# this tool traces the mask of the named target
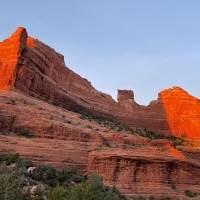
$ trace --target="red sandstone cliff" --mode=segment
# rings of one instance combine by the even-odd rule
[[[90,122],[80,119],[80,115],[52,105],[34,97],[46,99],[50,102],[54,101],[63,105],[89,111],[105,116],[136,128],[140,128],[154,131],[159,134],[182,136],[186,136],[191,139],[199,140],[198,130],[200,126],[200,100],[190,95],[180,88],[176,87],[160,92],[158,100],[153,101],[147,106],[141,106],[134,101],[134,93],[129,90],[118,90],[118,102],[114,101],[109,95],[99,92],[87,81],[66,67],[63,56],[58,53],[40,41],[27,36],[25,28],[18,28],[9,38],[0,43],[0,127],[1,131],[0,140],[0,152],[18,152],[24,157],[32,159],[36,163],[43,162],[58,167],[76,166],[80,173],[88,175],[96,171],[104,177],[104,182],[109,185],[115,185],[126,195],[140,194],[149,195],[154,194],[158,196],[162,194],[169,195],[175,198],[182,195],[184,190],[189,188],[194,189],[199,195],[200,176],[199,172],[200,164],[198,148],[185,147],[177,149],[167,141],[152,141],[148,138],[141,137],[134,133],[133,135],[108,129],[94,121]],[[31,139],[19,137],[19,132],[28,129]],[[176,184],[177,190],[171,189],[171,184]],[[109,142],[109,147],[105,145],[104,141]],[[88,122],[93,127],[88,129]],[[65,123],[68,119],[72,123]]]
[[[199,184],[200,178],[199,172],[200,166],[200,161],[199,157],[200,153],[198,148],[184,147],[179,147],[175,148],[171,142],[164,140],[152,140],[140,136],[135,133],[131,134],[127,131],[118,132],[115,130],[110,130],[105,126],[94,121],[83,120],[79,118],[80,114],[75,113],[53,105],[48,102],[26,95],[18,91],[1,91],[0,96],[0,152],[5,153],[13,153],[18,152],[22,157],[33,160],[34,164],[43,163],[50,164],[56,167],[66,167],[75,166],[82,175],[89,175],[94,172],[98,173],[103,176],[104,182],[108,185],[116,185],[122,193],[128,196],[136,195],[155,196],[167,195],[176,199],[176,197],[184,197],[184,190],[189,189],[200,194]],[[20,131],[29,131],[30,138],[20,137]],[[173,190],[170,186],[175,183],[177,189]],[[88,129],[88,124],[92,127]]]
[[[200,139],[200,135],[198,131],[200,127],[200,99],[198,99],[190,95],[185,91],[179,87],[173,87],[173,88],[166,90],[163,91],[159,93],[159,97],[161,100],[164,106],[165,112],[167,117],[167,121],[169,125],[169,127],[173,135],[178,136],[184,136],[188,137],[192,139],[198,140]]]
[[[90,82],[78,75],[65,66],[63,56],[51,48],[40,41],[27,36],[26,29],[20,27],[9,38],[0,43],[0,64],[1,62],[0,74],[1,78],[0,83],[0,89],[15,88],[29,94],[42,97],[59,103],[66,106],[76,107],[80,109],[85,109],[95,113],[100,114],[137,128],[145,128],[158,133],[170,135],[170,134],[191,136],[191,138],[198,139],[198,133],[194,133],[199,127],[199,103],[194,104],[191,96],[182,90],[180,90],[177,96],[172,100],[167,100],[167,97],[173,96],[176,89],[172,89],[159,93],[159,98],[157,101],[153,101],[147,106],[141,106],[135,102],[133,92],[129,90],[118,90],[118,103],[113,100],[110,96],[99,92],[92,86]],[[184,117],[180,115],[180,110],[184,107]],[[198,100],[194,98],[194,102],[198,102]],[[189,112],[188,113],[186,118],[185,112]],[[186,128],[184,124],[188,124]]]

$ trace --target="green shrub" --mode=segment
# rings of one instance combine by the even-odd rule
[[[104,140],[103,143],[104,145],[109,146],[110,146],[110,143],[108,141]]]
[[[9,165],[18,161],[19,161],[19,154],[17,153],[15,154],[8,154],[6,160],[6,165]]]
[[[55,200],[68,199],[70,195],[70,192],[66,189],[62,188],[64,187],[57,186],[56,187],[52,189],[48,195],[48,199],[51,200]]]
[[[87,119],[84,115],[82,115],[80,116],[78,117],[83,120]]]
[[[155,197],[151,195],[149,198],[149,200],[156,200],[156,197]]]
[[[57,102],[52,102],[52,104],[56,106],[60,106],[61,105]]]
[[[10,175],[7,175],[4,174],[0,175],[0,199],[5,200],[3,199],[12,200],[17,200],[15,199],[22,200],[26,200],[26,198],[24,194],[23,194],[21,189],[18,185],[17,181]]]
[[[78,175],[79,174],[72,174],[70,179],[75,182],[78,183],[80,183],[85,180],[84,179],[83,177]]]
[[[69,120],[65,120],[64,123],[72,124],[73,123]]]
[[[193,192],[189,190],[185,190],[185,194],[189,197],[193,197],[197,196],[197,193],[195,192]]]
[[[39,183],[37,181],[33,180],[31,182],[32,185],[37,185]]]
[[[71,167],[69,168],[69,172],[72,176],[72,174],[76,174],[77,173],[77,169],[75,167]]]
[[[143,196],[139,196],[137,197],[133,197],[132,200],[147,200],[147,198]]]
[[[33,178],[36,180],[42,180],[42,181],[46,180],[50,180],[55,178],[56,174],[56,170],[50,166],[48,165],[39,165],[38,167],[37,165],[36,171],[37,172],[33,174]]]
[[[103,183],[102,177],[97,174],[92,174],[89,180],[85,182],[83,182],[77,186],[73,188],[71,195],[70,200],[97,200],[95,199],[104,200],[119,200],[124,198],[118,191],[115,187],[113,188],[107,187],[109,186],[104,186]]]
[[[28,130],[21,130],[19,134],[21,136],[30,138],[28,137],[30,137],[29,132]]]
[[[0,163],[1,163],[7,160],[7,156],[9,156],[7,154],[4,154],[0,155]]]
[[[175,190],[176,188],[177,187],[173,184],[172,183],[171,188]]]
[[[166,196],[162,196],[157,199],[159,200],[170,200],[170,197]]]
[[[140,196],[139,195],[138,200],[147,200],[146,197]]]
[[[23,160],[23,163],[26,168],[33,167],[34,165],[32,161],[28,160]]]
[[[86,128],[92,129],[92,126],[90,125],[86,125]]]
[[[12,99],[11,100],[12,105],[15,105],[15,101],[16,100]]]
[[[34,196],[36,197],[30,197],[30,200],[43,200],[43,198],[39,196]]]

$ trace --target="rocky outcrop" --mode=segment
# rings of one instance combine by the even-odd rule
[[[189,186],[195,188],[195,191],[200,192],[200,190],[196,189],[200,183],[200,174],[199,172],[200,168],[200,164],[195,162],[187,161],[185,157],[181,153],[174,150],[165,146],[161,146],[166,149],[159,152],[152,148],[147,147],[131,150],[132,149],[125,150],[105,151],[93,152],[89,153],[88,164],[88,170],[89,174],[96,172],[102,176],[103,176],[105,184],[113,186],[115,185],[128,196],[136,195],[141,195],[147,196],[156,194],[156,196],[167,195],[175,199],[179,197],[184,197],[184,193],[180,194],[180,190],[188,189]],[[172,187],[173,184],[176,189],[175,191]],[[150,150],[151,148],[151,152],[147,152]]]
[[[132,108],[134,104],[135,104],[133,91],[129,90],[118,90],[118,94],[117,98],[119,106],[124,109],[129,111],[134,109],[132,109]]]
[[[190,95],[185,91],[179,87],[174,87],[163,91],[159,93],[159,98],[162,103],[164,107],[165,112],[168,124],[169,124],[169,129],[171,130],[172,134],[179,137],[184,136],[188,137],[192,139],[198,140],[200,139],[200,135],[198,131],[200,127],[200,99],[198,99]]]

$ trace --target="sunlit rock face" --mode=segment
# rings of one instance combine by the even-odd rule
[[[166,114],[167,121],[169,125],[169,127],[173,135],[178,136],[186,136],[190,138],[199,140],[200,138],[200,132],[199,134],[200,126],[200,100],[190,95],[185,91],[179,87],[174,87],[163,91],[159,93],[159,97],[161,101],[163,104]]]
[[[26,47],[27,33],[25,28],[19,27],[9,38],[4,40],[5,41],[0,42],[0,88],[2,89],[6,89],[14,87],[14,85],[16,78],[16,70],[18,63],[18,59],[20,56],[22,52],[22,50]]]
[[[76,108],[80,110],[86,110],[107,117],[136,128],[140,128],[150,130],[160,134],[180,136],[187,136],[194,139],[199,139],[198,131],[200,122],[200,106],[199,99],[193,97],[180,88],[176,87],[160,92],[158,99],[153,101],[147,106],[143,106],[136,103],[134,99],[134,93],[130,90],[118,90],[118,102],[114,101],[111,96],[96,90],[87,79],[83,78],[71,70],[65,65],[63,56],[50,47],[46,45],[37,39],[32,38],[28,36],[25,28],[20,27],[8,38],[0,43],[0,89],[2,90],[14,88],[18,89],[27,94],[48,99],[63,105]]]

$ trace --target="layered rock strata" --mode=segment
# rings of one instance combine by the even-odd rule
[[[0,153],[19,153],[21,157],[32,160],[36,165],[42,163],[49,164],[58,168],[67,168],[73,166],[77,168],[79,173],[88,177],[92,172],[99,173],[104,179],[104,183],[111,186],[115,185],[124,194],[128,196],[138,195],[148,196],[152,195],[156,196],[167,195],[175,199],[185,199],[184,190],[189,189],[200,194],[199,183],[200,185],[200,173],[199,175],[200,162],[199,158],[200,152],[199,148],[183,147],[179,146],[175,148],[173,144],[166,140],[152,140],[140,136],[135,133],[131,134],[125,131],[119,132],[114,130],[110,130],[98,122],[85,120],[81,119],[79,114],[64,109],[60,107],[54,106],[50,103],[30,96],[16,90],[12,91],[0,91]],[[22,137],[25,130],[29,134],[25,137]],[[171,188],[174,184],[176,189]]]
[[[200,100],[193,97],[180,88],[176,87],[160,92],[158,100],[153,101],[147,106],[141,106],[135,102],[133,92],[129,90],[118,90],[118,102],[115,102],[109,95],[99,92],[92,86],[90,82],[84,79],[66,67],[63,56],[51,48],[40,41],[32,38],[28,36],[25,28],[20,27],[7,39],[0,43],[0,78],[0,89],[16,88],[30,95],[39,96],[66,106],[76,108],[80,110],[85,110],[108,117],[136,128],[143,128],[163,134],[181,136],[187,136],[194,139],[198,139],[199,135],[197,131],[200,125]]]
[[[196,162],[191,160],[187,160],[180,152],[177,152],[171,148],[168,149],[165,145],[165,151],[157,152],[154,147],[141,147],[138,149],[115,150],[114,152],[108,151],[90,152],[88,160],[88,170],[89,174],[96,172],[102,176],[103,176],[105,184],[117,186],[120,190],[128,196],[137,196],[142,195],[147,196],[154,195],[158,196],[167,195],[174,199],[180,198],[184,200],[184,190],[191,188],[199,193],[200,175],[199,171],[200,169],[200,164]],[[176,190],[171,187],[175,184]]]
[[[199,138],[197,131],[199,127],[200,116],[199,112],[200,108],[199,100],[191,96],[180,88],[176,87],[159,93],[159,97],[157,101],[153,101],[147,106],[141,106],[134,101],[133,91],[127,90],[118,90],[118,103],[113,100],[109,95],[99,92],[92,86],[90,82],[84,79],[65,66],[64,61],[64,57],[40,41],[27,36],[26,28],[20,27],[7,39],[0,43],[0,90],[12,88],[18,89],[30,95],[34,95],[48,99],[69,107],[75,107],[82,110],[84,109],[94,113],[103,115],[136,128],[145,128],[149,130],[168,135],[173,134],[177,136],[185,135],[195,139]]]

